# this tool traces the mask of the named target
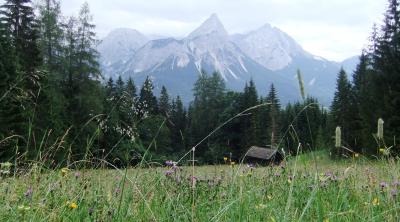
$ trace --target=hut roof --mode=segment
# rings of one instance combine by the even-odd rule
[[[274,148],[266,148],[254,146],[253,146],[251,147],[250,147],[245,156],[246,157],[251,157],[255,158],[268,160],[272,158],[278,151],[278,149]]]

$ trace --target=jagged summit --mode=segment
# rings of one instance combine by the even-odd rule
[[[203,36],[211,34],[223,37],[227,37],[229,35],[228,34],[223,25],[216,14],[214,13],[206,20],[196,29],[188,35],[187,39],[192,39],[201,36]]]
[[[280,94],[282,101],[287,102],[299,96],[295,89],[298,82],[294,76],[298,68],[302,71],[303,79],[307,85],[307,90],[310,95],[315,95],[325,104],[330,101],[330,97],[335,89],[334,84],[340,64],[317,57],[307,52],[290,36],[278,28],[267,23],[257,29],[244,34],[229,35],[216,14],[212,14],[209,18],[204,21],[200,26],[186,37],[181,39],[173,38],[153,38],[141,34],[134,30],[119,29],[106,37],[98,48],[101,55],[100,61],[103,73],[106,78],[111,77],[115,78],[120,75],[124,78],[131,77],[140,85],[149,74],[154,80],[156,89],[163,85],[172,90],[170,95],[181,95],[186,102],[191,100],[192,87],[196,80],[200,71],[204,70],[209,73],[217,71],[225,81],[228,88],[232,90],[242,90],[246,81],[253,79],[261,93],[273,82]]]

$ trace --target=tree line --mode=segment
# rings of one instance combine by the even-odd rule
[[[60,2],[56,0],[40,0],[35,10],[30,0],[6,0],[0,10],[0,161],[25,162],[39,160],[53,167],[69,164],[78,160],[102,160],[118,166],[154,161],[162,162],[168,159],[178,159],[186,154],[192,147],[196,146],[196,159],[201,163],[217,163],[222,161],[224,155],[229,152],[240,159],[251,145],[280,147],[286,153],[296,154],[298,143],[302,144],[301,152],[332,147],[335,126],[342,127],[344,145],[355,152],[375,154],[376,143],[372,134],[376,128],[376,120],[381,117],[385,120],[385,142],[394,141],[393,151],[398,149],[399,116],[397,112],[399,104],[399,76],[397,70],[399,66],[399,21],[397,1],[392,1],[386,14],[385,24],[380,32],[374,29],[371,47],[363,52],[356,70],[353,75],[353,81],[349,81],[345,72],[341,70],[338,76],[337,89],[330,110],[320,105],[316,98],[305,97],[299,74],[302,101],[281,106],[274,84],[265,90],[267,97],[260,96],[252,79],[247,82],[242,92],[234,92],[227,89],[223,80],[217,72],[210,74],[202,72],[193,87],[193,101],[189,104],[184,104],[179,96],[171,98],[166,88],[162,87],[160,96],[155,96],[153,81],[149,76],[139,88],[132,79],[123,78],[103,80],[100,70],[96,48],[98,42],[88,4],[82,6],[78,17],[63,17],[60,8]]]
[[[399,0],[389,0],[382,26],[379,28],[375,24],[371,35],[369,47],[363,50],[361,54],[359,63],[350,80],[342,69],[338,75],[336,92],[331,107],[331,111],[332,121],[335,126],[340,126],[342,130],[342,135],[343,145],[351,149],[355,152],[362,153],[375,156],[383,153],[387,155],[397,155],[400,151],[399,143],[400,121],[400,15]],[[384,134],[382,139],[377,134],[377,123],[380,118],[384,121]]]

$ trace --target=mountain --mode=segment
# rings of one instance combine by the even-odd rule
[[[270,70],[279,70],[289,65],[292,61],[294,57],[299,55],[312,57],[311,55],[304,51],[300,45],[295,42],[295,40],[277,28],[273,27],[268,23],[257,30],[249,32],[248,34],[237,34],[232,36],[232,39],[239,47],[242,50],[254,60],[266,68]]]
[[[307,52],[291,37],[277,28],[267,24],[258,29],[245,34],[229,35],[216,14],[212,14],[208,19],[203,22],[200,26],[185,37],[180,39],[170,38],[153,39],[133,30],[125,29],[114,31],[108,35],[98,47],[101,54],[101,65],[106,78],[120,75],[124,78],[133,77],[137,85],[141,84],[148,75],[153,79],[157,92],[164,84],[172,96],[179,95],[187,102],[192,99],[192,91],[193,85],[202,69],[208,73],[218,71],[229,89],[241,91],[246,82],[253,79],[261,95],[265,95],[273,82],[283,103],[300,99],[296,75],[297,68],[301,70],[306,90],[310,95],[315,96],[324,104],[329,104],[333,96],[335,85],[336,76],[340,68],[341,64],[315,56]]]
[[[346,71],[349,76],[353,76],[352,75],[356,68],[359,62],[359,56],[353,56],[346,59],[341,62],[341,65],[345,71]]]
[[[107,74],[112,73],[115,68],[119,66],[123,66],[130,57],[131,55],[135,54],[135,51],[149,41],[149,38],[141,33],[134,29],[121,28],[112,31],[101,41],[97,48],[97,49],[100,54],[100,62],[103,73]]]

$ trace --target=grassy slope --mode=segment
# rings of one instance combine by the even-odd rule
[[[26,175],[15,178],[2,179],[0,183],[0,214],[3,221],[96,221],[189,221],[193,219],[197,221],[400,221],[400,197],[395,192],[400,186],[392,183],[400,179],[400,165],[393,161],[370,161],[361,159],[335,162],[328,159],[325,151],[295,157],[287,162],[285,167],[267,167],[250,170],[246,165],[224,166],[207,166],[194,168],[196,183],[193,189],[191,181],[192,167],[184,167],[168,176],[164,174],[167,168],[116,170],[84,170],[75,175],[76,171],[71,171],[64,176],[58,171],[47,171],[39,173],[39,168],[33,167]],[[72,201],[78,205],[76,209],[71,208]]]

